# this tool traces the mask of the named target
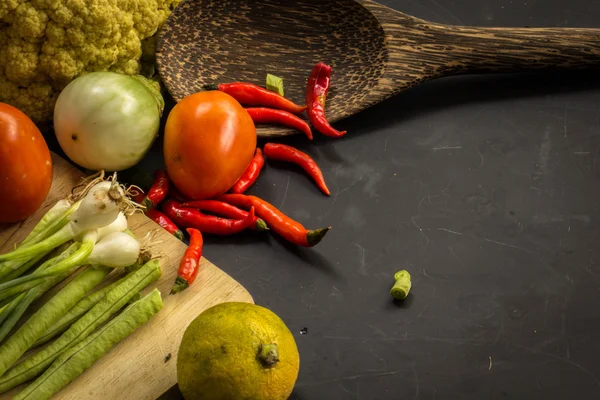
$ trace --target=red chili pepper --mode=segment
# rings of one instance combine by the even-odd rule
[[[150,219],[159,225],[178,239],[183,241],[183,233],[179,229],[166,215],[159,211],[155,209],[148,209],[145,213]]]
[[[230,190],[233,193],[240,194],[245,192],[248,188],[252,186],[258,177],[260,172],[264,165],[264,160],[261,149],[257,148],[253,159],[247,169]]]
[[[280,161],[289,161],[302,167],[314,180],[321,191],[325,194],[329,196],[330,192],[326,185],[322,172],[314,160],[308,155],[290,146],[281,144],[267,143],[264,147],[264,153],[266,157]]]
[[[248,218],[248,212],[230,204],[215,200],[200,200],[196,201],[192,201],[181,204],[181,207],[189,207],[197,209],[201,211],[212,213],[228,218],[242,220]],[[251,229],[258,231],[263,231],[269,229],[264,220],[263,220],[255,216],[255,222]]]
[[[197,229],[189,228],[186,230],[190,236],[190,243],[184,254],[184,255],[179,264],[178,275],[172,288],[170,294],[174,294],[182,291],[189,287],[195,280],[198,274],[202,255],[203,239],[201,232]]]
[[[299,117],[289,112],[270,108],[246,108],[247,111],[255,124],[277,124],[287,126],[301,131],[305,133],[310,140],[314,139],[309,124]]]
[[[155,173],[155,177],[154,182],[143,201],[143,204],[146,208],[148,210],[153,208],[160,204],[166,197],[168,193],[170,184],[168,175],[163,170],[156,170]]]
[[[205,85],[205,90],[218,90],[226,93],[232,96],[240,103],[246,106],[263,106],[283,110],[295,114],[299,114],[305,111],[308,107],[298,105],[286,98],[276,93],[250,83],[239,82],[214,85]]]
[[[328,122],[325,115],[325,107],[327,94],[330,84],[331,67],[321,62],[319,62],[314,68],[309,78],[308,82],[306,95],[307,111],[308,116],[314,128],[326,136],[336,137],[340,137],[346,134],[346,130],[341,132],[333,128]]]
[[[237,220],[227,219],[205,214],[195,209],[182,207],[179,203],[172,200],[168,200],[162,203],[162,211],[180,227],[197,229],[206,234],[222,235],[222,236],[235,234],[249,228],[255,224],[255,212],[253,207],[247,217],[242,220]]]
[[[319,243],[324,237],[331,227],[313,230],[308,230],[302,226],[299,222],[295,221],[284,214],[272,205],[265,201],[257,197],[240,194],[225,194],[218,197],[218,200],[240,207],[249,208],[255,208],[258,215],[265,220],[270,228],[285,239],[295,244],[307,247],[312,247]]]

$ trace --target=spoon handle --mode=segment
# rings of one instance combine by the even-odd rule
[[[423,45],[423,51],[430,55],[437,54],[437,58],[442,62],[436,69],[438,74],[445,75],[477,73],[514,72],[547,69],[583,69],[600,68],[600,29],[558,28],[487,28],[432,25],[429,31],[431,41]]]

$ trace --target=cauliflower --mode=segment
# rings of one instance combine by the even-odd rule
[[[10,104],[20,109],[37,123],[44,125],[51,120],[55,102],[61,90],[73,79],[83,73],[94,71],[112,71],[131,75],[142,73],[142,60],[153,62],[154,44],[154,35],[181,0],[0,0],[0,101]]]

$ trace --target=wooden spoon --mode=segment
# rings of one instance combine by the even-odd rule
[[[333,66],[332,86],[327,101],[327,117],[331,123],[348,117],[416,84],[436,78],[460,74],[510,72],[545,69],[579,69],[600,67],[600,29],[550,28],[489,28],[452,26],[427,22],[399,12],[369,0],[189,0],[179,5],[161,31],[157,48],[157,61],[160,73],[171,95],[178,101],[188,95],[201,90],[204,84],[246,81],[264,86],[267,73],[284,77],[285,96],[303,105],[307,79],[314,65],[320,60]],[[258,130],[259,136],[269,137],[299,133],[288,128],[261,126]]]

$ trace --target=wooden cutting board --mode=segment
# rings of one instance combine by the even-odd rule
[[[186,246],[143,215],[137,214],[130,218],[130,227],[140,240],[150,231],[155,231],[158,244],[152,247],[153,254],[160,256],[163,275],[160,280],[145,291],[157,286],[163,296],[164,308],[147,323],[107,353],[83,374],[57,394],[55,398],[68,400],[101,399],[154,400],[177,383],[176,374],[177,351],[186,327],[196,316],[209,307],[223,302],[236,301],[253,303],[252,297],[240,284],[207,260],[203,258],[201,269],[194,285],[177,295],[168,295],[176,276],[178,264],[185,250]],[[70,193],[72,187],[80,183],[84,174],[53,153],[54,171],[53,186],[44,204],[36,214],[22,223],[8,226],[0,224],[0,253],[6,252],[16,244],[23,240],[50,207]],[[0,396],[0,400],[10,399],[23,387]]]

